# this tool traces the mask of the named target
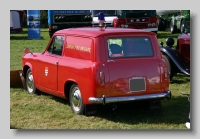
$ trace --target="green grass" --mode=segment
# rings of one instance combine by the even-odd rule
[[[130,129],[134,130],[143,129],[186,129],[185,122],[188,121],[188,114],[190,110],[190,106],[186,96],[181,95],[180,92],[185,92],[190,93],[190,78],[181,74],[176,75],[170,84],[170,89],[173,95],[171,100],[166,99],[162,101],[162,106],[161,110],[152,110],[146,109],[144,105],[139,102],[127,103],[117,105],[118,107],[115,111],[111,110],[111,105],[99,106],[98,108],[97,115],[88,117],[81,115],[77,115],[73,113],[69,105],[67,100],[50,95],[42,93],[41,95],[31,95],[27,93],[24,89],[16,88],[10,88],[10,128],[27,129]],[[38,40],[28,40],[27,33],[27,29],[24,29],[24,32],[19,34],[11,33],[10,36],[10,70],[14,70],[21,69],[21,57],[23,53],[24,48],[28,47],[32,52],[42,52],[45,48],[49,40],[48,29],[41,29],[41,33],[42,39]],[[179,34],[172,35],[168,32],[159,32],[157,36],[159,42],[161,41],[165,42],[165,40],[168,36],[172,36],[176,38]]]

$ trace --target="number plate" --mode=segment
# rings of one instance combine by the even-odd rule
[[[145,78],[141,77],[136,77],[129,79],[129,88],[130,92],[134,92],[145,91],[146,89],[146,87]]]

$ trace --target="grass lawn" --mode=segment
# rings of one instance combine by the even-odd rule
[[[171,100],[162,100],[162,108],[159,110],[150,110],[145,108],[140,102],[126,103],[121,104],[117,105],[118,108],[114,111],[112,110],[110,105],[100,106],[98,108],[98,112],[95,116],[91,116],[87,117],[82,115],[77,115],[73,113],[69,105],[67,100],[46,94],[36,95],[31,95],[27,93],[24,89],[18,88],[10,88],[10,128],[27,129],[133,129],[186,129],[185,124],[188,120],[188,114],[190,110],[190,105],[188,101],[186,96],[181,95],[180,92],[185,92],[190,93],[190,78],[182,74],[177,74],[179,75],[175,76],[170,84],[170,89],[173,95]],[[17,70],[22,68],[21,58],[24,53],[23,49],[27,47],[33,52],[42,52],[45,48],[49,41],[48,29],[44,28],[45,29],[41,29],[41,34],[42,38],[39,40],[28,40],[27,29],[22,32],[17,34],[13,33],[10,34],[10,70]],[[168,32],[159,32],[157,36],[159,42],[163,41],[165,45],[166,37],[171,36],[175,38],[175,45],[177,40],[176,39],[179,34],[173,34],[173,35]]]

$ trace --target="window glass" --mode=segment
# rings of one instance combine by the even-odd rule
[[[64,43],[64,36],[54,36],[54,37],[50,46],[47,51],[52,54],[58,55],[62,55],[62,51]]]
[[[116,16],[116,10],[92,10],[92,14],[94,17],[98,17],[99,13],[102,12],[103,12],[105,16]]]
[[[57,15],[53,15],[54,23],[63,23],[78,22],[85,22],[92,21],[92,18],[90,14],[86,15],[80,15],[82,14],[78,15],[74,16],[75,15],[69,15],[59,14],[55,14]]]
[[[150,17],[155,17],[156,15],[156,10],[117,10],[117,14],[119,18],[135,18]]]
[[[151,40],[147,37],[124,37],[122,38],[111,38],[107,40],[108,45],[109,55],[111,57],[120,57],[122,58],[127,57],[125,58],[132,57],[148,57],[153,56],[153,49],[151,44]]]

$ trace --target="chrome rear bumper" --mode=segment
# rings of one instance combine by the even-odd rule
[[[167,91],[164,93],[152,94],[148,95],[134,96],[130,96],[116,97],[112,97],[106,98],[105,94],[104,96],[103,94],[102,98],[97,98],[91,97],[87,100],[91,103],[94,104],[104,104],[109,103],[120,102],[131,101],[140,100],[155,99],[160,99],[164,98],[171,99],[171,91],[167,90],[169,91]]]

